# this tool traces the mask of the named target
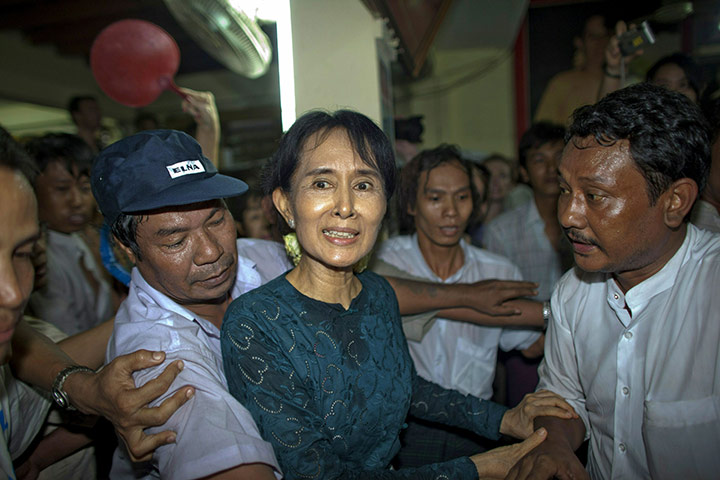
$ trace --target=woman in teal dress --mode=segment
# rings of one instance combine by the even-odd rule
[[[312,112],[301,117],[283,137],[266,184],[280,213],[297,237],[298,245],[289,249],[297,259],[296,268],[235,300],[226,313],[221,336],[225,372],[230,392],[251,411],[264,438],[272,443],[286,479],[468,479],[491,477],[503,478],[514,462],[545,439],[545,430],[532,433],[532,419],[538,415],[571,416],[572,408],[549,391],[533,394],[511,411],[500,405],[444,389],[417,376],[402,331],[397,299],[386,280],[370,272],[354,273],[373,247],[395,183],[395,167],[391,145],[381,130],[368,118],[349,110],[332,113]],[[387,468],[400,447],[398,437],[408,414],[432,421],[463,427],[493,440],[504,434],[527,439],[523,443],[416,469],[394,471]]]

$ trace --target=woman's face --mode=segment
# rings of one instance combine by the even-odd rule
[[[697,94],[691,87],[684,70],[676,64],[672,63],[668,63],[659,68],[652,79],[650,83],[667,88],[667,89],[681,93],[687,97],[693,102],[697,102]]]
[[[513,186],[512,173],[511,168],[506,162],[498,160],[491,160],[483,163],[490,172],[490,177],[488,197],[489,201],[501,201],[509,192]]]
[[[316,147],[316,135],[309,138],[292,178],[290,193],[277,188],[273,194],[275,205],[290,225],[294,221],[298,240],[304,251],[303,261],[315,261],[331,268],[350,268],[371,250],[375,242],[386,208],[386,198],[380,173],[374,168],[366,165],[354,150],[344,129],[335,129]]]

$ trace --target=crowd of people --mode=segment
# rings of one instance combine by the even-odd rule
[[[95,98],[84,96],[69,102],[78,135],[51,133],[20,143],[0,129],[0,366],[0,468],[10,479],[91,478],[254,479],[715,478],[720,468],[720,301],[715,288],[720,278],[720,100],[703,101],[703,78],[692,59],[679,53],[658,60],[640,84],[622,86],[618,72],[638,54],[620,60],[616,37],[628,28],[620,23],[612,37],[597,16],[589,18],[580,41],[586,60],[576,71],[559,75],[550,85],[535,122],[520,138],[516,160],[494,153],[480,162],[468,160],[458,146],[444,144],[420,150],[421,117],[403,123],[401,158],[379,126],[361,113],[347,110],[307,112],[282,136],[277,150],[250,182],[218,171],[220,123],[212,93],[184,89],[183,109],[195,119],[194,134],[160,128],[157,119],[143,116],[135,133],[108,145],[98,134],[101,116]],[[577,85],[582,98],[566,99],[558,85]]]

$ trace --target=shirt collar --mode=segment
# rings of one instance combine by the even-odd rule
[[[66,251],[72,249],[79,252],[83,251],[79,242],[82,242],[81,238],[75,233],[67,234],[48,229],[48,245],[59,247]]]
[[[427,263],[421,251],[418,241],[417,231],[412,236],[414,247],[412,254],[416,257],[415,263],[421,266],[425,273],[423,275],[428,278],[431,278],[440,283],[455,283],[463,278],[465,268],[468,263],[467,261],[470,256],[469,246],[462,237],[460,240],[460,246],[463,252],[464,260],[463,265],[454,273],[451,276],[444,280],[437,276]]]
[[[673,287],[679,270],[688,261],[691,246],[695,241],[697,234],[696,228],[690,224],[687,224],[685,239],[680,247],[666,264],[658,272],[627,291],[624,295],[612,276],[608,274],[608,301],[611,306],[623,308],[626,304],[634,318],[642,311],[655,296]]]
[[[162,309],[177,314],[188,320],[197,322],[207,334],[217,336],[219,332],[215,325],[203,318],[197,316],[192,312],[156,289],[147,282],[137,268],[133,267],[131,274],[131,278],[130,289],[135,289],[138,296],[148,296],[150,301]],[[261,279],[258,273],[254,262],[246,258],[238,256],[238,267],[235,284],[232,289],[232,299],[236,298],[244,293],[261,285]]]

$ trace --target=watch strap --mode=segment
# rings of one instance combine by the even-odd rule
[[[64,409],[72,408],[67,394],[63,388],[67,378],[74,373],[81,372],[95,373],[94,369],[84,366],[75,365],[67,367],[60,371],[53,382],[51,394],[53,399],[58,406]]]

